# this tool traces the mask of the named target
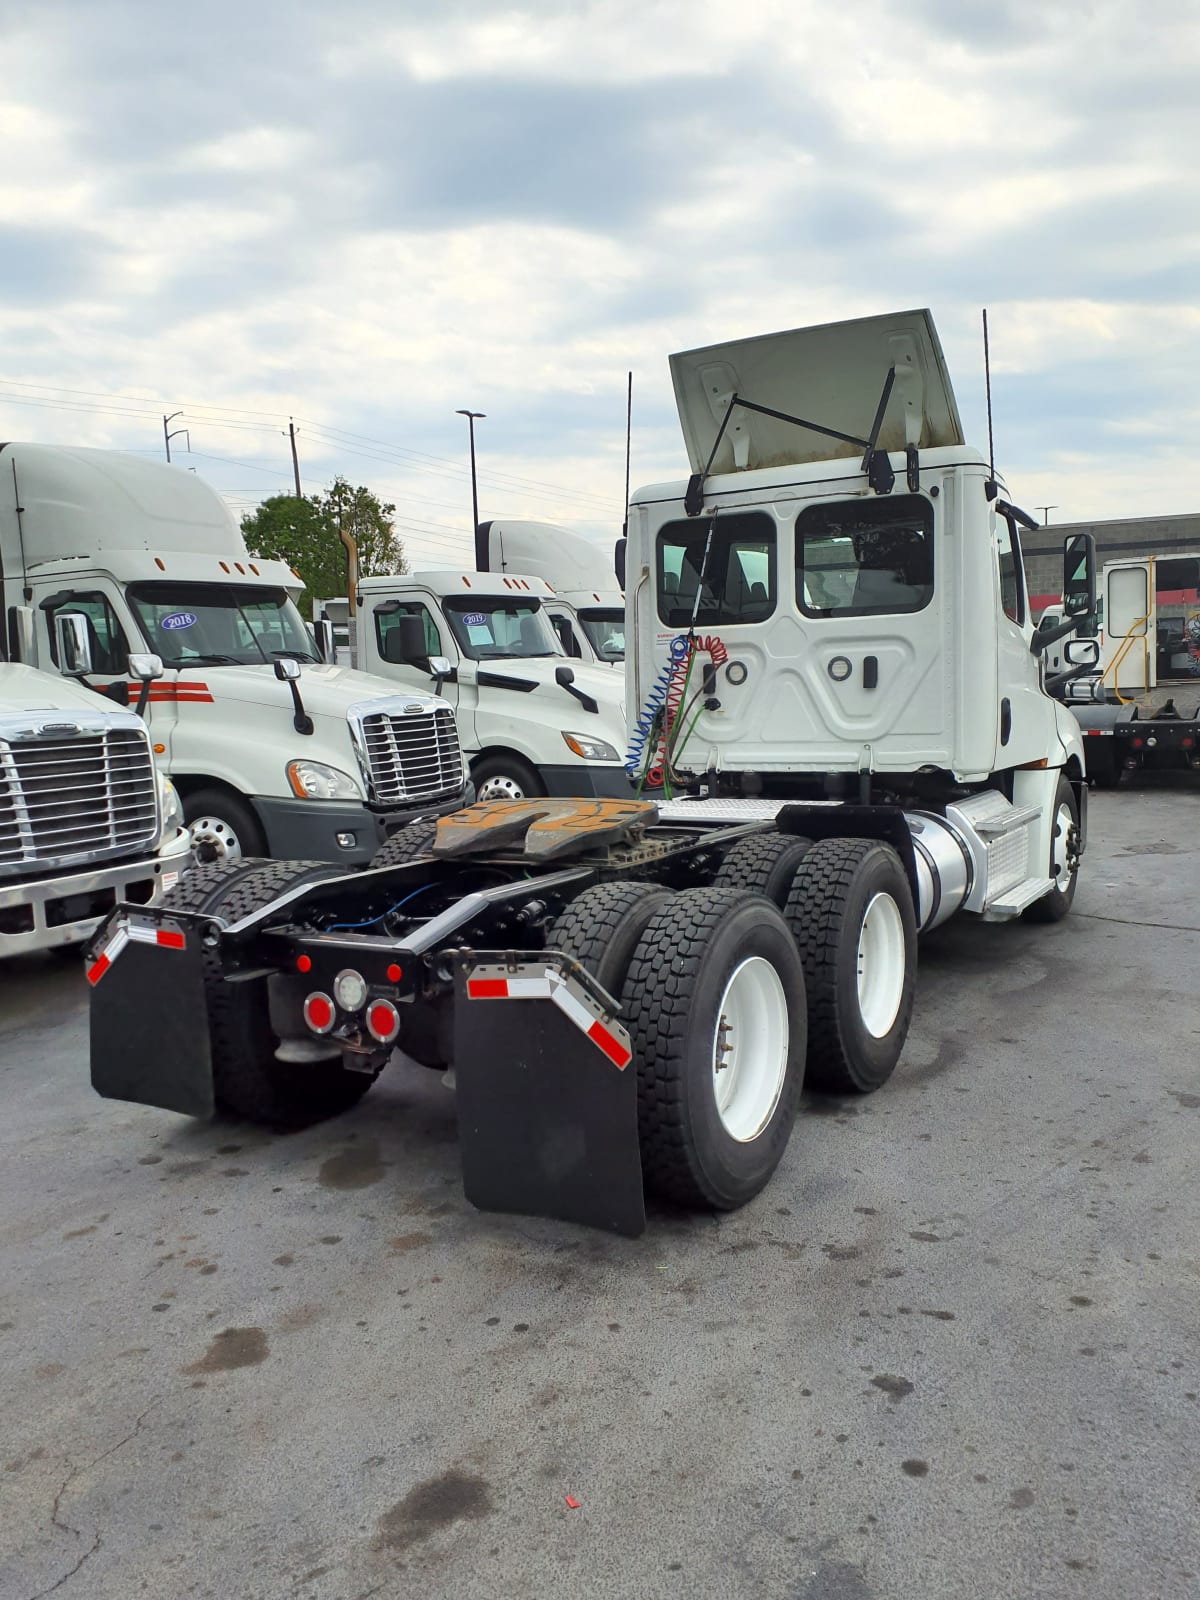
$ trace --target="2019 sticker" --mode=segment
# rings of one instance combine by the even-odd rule
[[[174,631],[191,627],[197,622],[197,617],[194,613],[186,612],[179,612],[166,615],[160,621],[159,627],[166,631]]]
[[[487,621],[487,617],[486,613],[464,613],[462,620],[465,625],[486,625]]]

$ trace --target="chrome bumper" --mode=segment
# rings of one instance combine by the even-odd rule
[[[192,845],[188,830],[181,830],[159,853],[132,861],[108,862],[89,870],[0,884],[0,958],[66,946],[87,940],[116,904],[127,899],[136,904],[155,904],[190,863]]]

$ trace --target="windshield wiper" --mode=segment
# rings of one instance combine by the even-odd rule
[[[200,653],[184,658],[173,658],[165,663],[174,669],[181,669],[193,666],[226,664],[237,665],[244,665],[249,664],[236,657],[227,654],[211,653]]]

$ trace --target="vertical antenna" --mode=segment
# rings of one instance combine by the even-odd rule
[[[994,445],[993,438],[992,404],[990,378],[990,366],[988,320],[987,311],[985,307],[982,312],[986,399],[989,451],[989,470],[993,487],[995,482]]]
[[[627,423],[625,469],[625,491],[622,536],[627,538],[628,530],[628,505],[630,485],[631,425],[632,401],[632,370],[627,374]]]

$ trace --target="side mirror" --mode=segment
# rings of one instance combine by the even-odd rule
[[[295,683],[301,678],[301,668],[300,663],[295,657],[283,657],[275,660],[274,665],[274,672],[277,679],[284,682]]]
[[[318,654],[323,662],[329,664],[335,661],[336,650],[333,624],[326,618],[320,618],[314,624],[314,634]]]
[[[436,680],[442,681],[448,678],[453,670],[451,660],[443,656],[430,656],[429,661],[429,671]]]
[[[1063,648],[1063,658],[1070,666],[1087,668],[1094,667],[1099,664],[1099,642],[1093,638],[1076,638],[1066,642]]]
[[[92,673],[93,667],[87,618],[79,612],[58,611],[54,616],[55,637],[60,671],[65,676],[85,676]]]
[[[1071,535],[1065,542],[1062,597],[1064,617],[1073,618],[1080,617],[1095,611],[1097,606],[1096,587],[1096,551],[1094,537],[1089,534]]]
[[[421,618],[397,612],[391,625],[381,637],[381,656],[387,663],[397,665],[417,665],[423,667],[428,658],[424,627]]]
[[[129,671],[131,676],[141,682],[146,683],[160,679],[165,673],[162,658],[154,653],[131,652],[128,658]]]
[[[623,536],[616,543],[614,555],[614,568],[619,589],[624,590],[626,577],[626,564],[627,538]]]
[[[570,686],[574,681],[574,673],[572,668],[568,666],[560,666],[555,669],[555,680],[558,685],[565,688]]]

